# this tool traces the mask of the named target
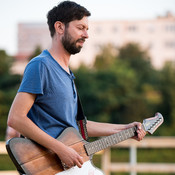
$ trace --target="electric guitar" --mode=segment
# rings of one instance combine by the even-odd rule
[[[78,152],[83,158],[84,163],[82,168],[74,167],[66,170],[66,167],[55,153],[47,149],[33,141],[29,139],[25,138],[13,138],[7,141],[6,146],[7,151],[11,159],[18,170],[19,174],[34,175],[78,175],[76,174],[85,175],[103,175],[103,172],[94,166],[92,162],[92,157],[95,153],[105,149],[130,138],[136,135],[137,128],[135,127],[123,130],[119,132],[92,142],[88,142],[83,139],[77,130],[71,127],[66,128],[57,139]],[[147,133],[152,134],[163,122],[163,117],[160,113],[156,113],[154,117],[143,120],[142,127]]]

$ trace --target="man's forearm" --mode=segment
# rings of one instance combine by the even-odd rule
[[[122,124],[116,124],[104,123],[89,121],[88,119],[87,124],[87,128],[89,137],[107,136],[118,132],[120,131],[128,128],[131,127],[129,123],[128,125]]]

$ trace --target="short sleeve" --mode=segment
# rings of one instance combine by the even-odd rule
[[[18,92],[26,92],[36,94],[43,94],[44,84],[44,78],[42,66],[43,66],[41,61],[35,61],[31,62],[27,65],[25,70],[24,73],[22,81],[20,86]]]

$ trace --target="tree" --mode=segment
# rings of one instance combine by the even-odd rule
[[[40,46],[37,46],[33,52],[28,59],[29,61],[33,58],[40,54],[42,51]]]
[[[12,57],[8,56],[5,51],[6,50],[0,50],[0,75],[1,77],[6,74],[10,74],[9,73],[12,62]]]
[[[135,70],[137,74],[137,78],[139,78],[141,84],[144,83],[150,83],[154,82],[153,79],[155,80],[154,78],[155,72],[151,64],[150,60],[151,60],[147,51],[142,49],[139,44],[133,43],[129,43],[123,47],[119,49],[119,53],[118,58],[124,60],[122,61],[127,61],[130,66]]]
[[[0,130],[0,140],[3,140],[5,136],[5,133],[7,124],[7,118],[10,107],[13,99],[16,93],[21,77],[20,75],[15,75],[11,74],[10,69],[12,65],[13,61],[13,58],[7,54],[4,50],[0,50],[0,89],[0,125],[1,123]]]
[[[165,122],[164,126],[166,126],[166,127],[163,134],[166,135],[172,134],[173,136],[175,133],[174,129],[175,121],[175,84],[175,66],[172,62],[168,62],[164,65],[163,69],[160,72],[160,81],[159,88],[161,92],[162,96],[162,102],[160,106],[160,108],[162,112],[165,117]]]
[[[137,77],[137,70],[132,66],[128,60],[120,58],[117,55],[117,49],[114,53],[113,47],[109,46],[103,47],[102,51],[97,55],[95,63],[93,68],[89,69],[84,67],[79,68],[76,72],[78,77],[76,80],[77,85],[83,100],[82,100],[85,105],[85,111],[88,117],[93,120],[117,123],[126,123],[131,122],[135,120],[139,120],[143,119],[143,114],[148,117],[151,111],[148,108],[147,100],[142,89],[138,92],[138,88],[140,85],[140,81],[141,79]],[[138,51],[134,48],[137,52],[136,53],[142,52],[137,47]],[[128,51],[122,48],[123,53]],[[119,49],[119,55],[121,55]],[[143,59],[140,56],[139,59]]]
[[[115,47],[110,44],[103,46],[101,46],[101,52],[96,56],[94,66],[95,69],[100,70],[108,69],[111,65],[112,64],[113,64],[115,60],[117,55],[117,51]]]

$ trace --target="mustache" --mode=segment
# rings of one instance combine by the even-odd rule
[[[81,38],[77,40],[77,42],[81,41],[85,42],[85,38]]]

